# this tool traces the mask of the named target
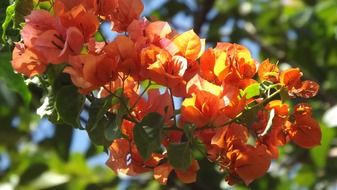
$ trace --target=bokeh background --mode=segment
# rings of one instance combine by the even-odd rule
[[[19,32],[11,28],[7,33],[8,37],[6,42],[1,42],[0,49],[0,190],[11,190],[15,189],[30,190],[42,189],[49,190],[75,190],[79,189],[94,190],[103,189],[107,190],[144,189],[154,190],[159,189],[189,189],[194,190],[227,189],[243,190],[250,189],[267,190],[271,189],[282,190],[337,189],[337,52],[337,0],[143,0],[145,7],[143,15],[152,21],[159,20],[169,21],[177,31],[182,32],[192,28],[202,37],[207,39],[207,46],[213,46],[218,41],[230,42],[243,44],[250,49],[254,58],[259,61],[269,58],[274,62],[278,62],[284,68],[291,66],[300,68],[308,79],[317,81],[321,86],[319,94],[309,102],[314,106],[314,117],[320,121],[323,134],[323,138],[320,146],[310,150],[305,150],[292,145],[287,145],[281,149],[280,159],[274,160],[267,174],[253,183],[248,187],[238,185],[233,187],[228,186],[224,180],[224,175],[218,171],[206,160],[201,161],[201,169],[196,183],[187,185],[181,183],[171,178],[167,186],[162,186],[152,179],[151,173],[135,177],[117,175],[104,165],[108,155],[103,152],[103,148],[91,144],[86,132],[66,126],[54,126],[48,120],[40,118],[36,111],[41,105],[42,91],[29,80],[24,81],[22,77],[13,73],[10,64],[12,43],[19,40]],[[0,0],[0,20],[2,25],[6,12],[6,7],[15,0]],[[106,38],[113,39],[114,35],[105,31]],[[87,114],[83,112],[82,116],[85,120]]]

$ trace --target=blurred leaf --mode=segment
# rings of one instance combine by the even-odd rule
[[[13,70],[10,62],[11,58],[11,54],[8,52],[0,52],[0,61],[1,59],[0,66],[0,80],[3,80],[7,84],[9,88],[18,93],[22,98],[25,105],[28,106],[31,100],[31,94],[27,86],[24,81],[23,77],[19,74],[15,74]]]
[[[296,183],[300,185],[301,186],[310,187],[315,181],[316,176],[315,175],[310,167],[306,166],[304,166],[298,173],[295,178]]]
[[[8,27],[10,23],[13,19],[15,15],[15,4],[11,4],[13,5],[8,6],[6,10],[6,16],[5,20],[2,24],[2,41],[5,42],[6,40],[6,32]]]
[[[48,170],[48,165],[47,165],[44,163],[35,163],[31,165],[30,165],[24,172],[20,177],[20,183],[22,184],[26,184],[40,176],[42,173]]]
[[[85,101],[85,97],[81,94],[79,93],[77,88],[71,85],[72,86],[65,86],[59,90],[56,96],[56,108],[62,120],[69,125],[70,125],[76,128],[83,128],[81,127],[80,118],[80,114]]]
[[[326,166],[327,158],[328,153],[332,142],[334,138],[336,133],[334,129],[332,128],[327,127],[326,125],[321,123],[322,136],[321,145],[314,148],[310,149],[310,155],[315,164],[318,168],[323,168]]]

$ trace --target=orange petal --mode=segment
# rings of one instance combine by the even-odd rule
[[[183,33],[174,38],[173,42],[178,48],[182,56],[187,57],[185,58],[193,61],[200,57],[200,53],[202,50],[203,45],[204,41],[201,41],[197,34],[192,30],[190,30],[188,31]]]
[[[320,145],[321,139],[322,133],[321,135],[321,130],[317,121],[316,121],[312,118],[308,116],[297,118],[296,119],[295,124],[290,127],[289,134],[290,138],[298,145],[304,148],[311,148],[315,146]]]
[[[258,178],[264,175],[267,171],[270,165],[271,161],[269,154],[268,154],[265,146],[264,145],[260,145],[255,148],[253,147],[248,147],[247,150],[240,152],[235,162],[235,171],[244,182],[247,186],[248,185],[257,178]]]
[[[154,174],[153,172],[154,179],[155,179],[160,183],[164,185],[167,183],[168,177],[171,172],[173,169],[173,168],[170,164],[166,163],[162,164],[154,168]]]
[[[288,87],[290,89],[298,84],[300,81],[301,76],[303,75],[302,72],[300,72],[299,68],[291,68],[281,73],[280,77],[280,81],[281,85]]]

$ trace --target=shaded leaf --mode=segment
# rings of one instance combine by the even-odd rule
[[[174,168],[186,171],[190,166],[193,160],[193,157],[190,145],[188,142],[184,142],[186,143],[174,144],[170,144],[167,149],[168,158],[169,162]]]
[[[143,118],[143,120],[133,128],[134,138],[135,143],[140,154],[143,158],[145,160],[147,160],[155,150],[160,148],[160,139],[161,139],[160,135],[163,123],[163,118],[160,114],[155,112],[151,112]]]
[[[73,86],[69,85],[70,86],[65,86],[61,88],[58,92],[56,96],[56,108],[59,114],[59,115],[64,122],[76,128],[81,128],[80,119],[80,114],[85,101],[85,97],[79,93],[77,88]]]

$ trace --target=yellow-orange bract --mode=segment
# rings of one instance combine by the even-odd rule
[[[92,102],[90,106],[100,111],[96,114],[104,118],[98,121],[88,122],[88,134],[98,131],[105,136],[99,142],[109,142],[109,157],[107,164],[113,171],[130,175],[153,171],[153,177],[162,184],[166,184],[172,170],[183,183],[192,183],[196,181],[199,165],[192,153],[196,147],[202,149],[203,157],[216,164],[227,174],[224,178],[231,184],[240,183],[249,184],[266,173],[272,160],[279,157],[278,148],[291,141],[304,148],[310,148],[320,144],[322,134],[318,122],[313,119],[311,106],[303,102],[296,105],[293,112],[280,94],[286,91],[292,98],[311,98],[317,94],[319,86],[315,81],[301,80],[303,74],[298,67],[282,71],[267,59],[260,64],[253,59],[248,49],[242,45],[222,42],[217,43],[216,47],[205,50],[205,39],[201,39],[192,29],[180,34],[164,21],[149,21],[145,18],[140,18],[143,7],[141,0],[70,0],[55,0],[52,12],[41,10],[33,10],[25,19],[25,24],[21,32],[23,42],[17,43],[13,51],[12,64],[14,70],[28,77],[39,75],[48,75],[47,69],[50,64],[65,64],[63,71],[69,75],[74,86]],[[119,34],[111,41],[96,41],[100,35],[99,27],[102,22],[111,22],[111,30]],[[172,150],[173,145],[183,149],[177,153]],[[93,122],[98,125],[90,129]],[[102,110],[96,107],[102,104]]]

